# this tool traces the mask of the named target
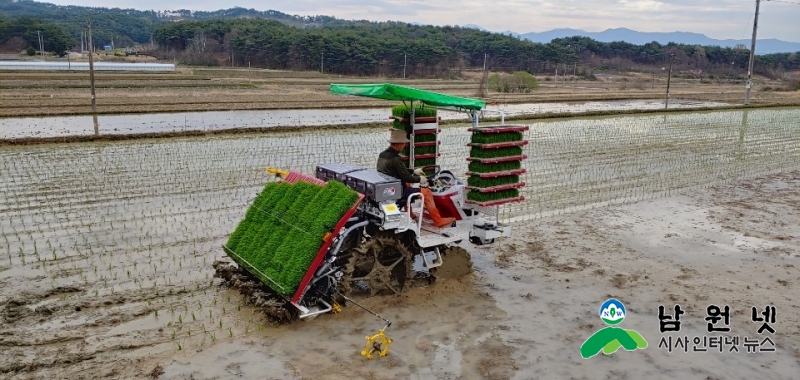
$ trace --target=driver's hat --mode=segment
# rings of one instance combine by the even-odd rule
[[[388,142],[393,144],[396,143],[407,143],[411,141],[406,137],[406,135],[405,130],[401,130],[393,129],[390,134],[390,140],[389,138]]]

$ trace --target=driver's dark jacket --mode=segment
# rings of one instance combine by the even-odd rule
[[[397,151],[390,147],[379,154],[377,162],[377,170],[380,172],[391,176],[397,178],[406,183],[420,183],[421,180],[419,176],[415,175],[408,170]]]

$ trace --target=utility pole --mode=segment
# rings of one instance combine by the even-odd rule
[[[42,48],[42,40],[41,36],[40,31],[37,30],[37,38],[39,51],[39,55],[43,55]]]
[[[668,79],[666,91],[665,108],[666,109],[668,108],[669,100],[669,94],[671,78],[671,73],[674,56],[674,54],[670,52],[670,58],[668,75]]]
[[[403,75],[403,79],[406,79],[406,75],[407,59],[407,54],[408,53],[404,52],[404,58]]]
[[[484,58],[483,73],[480,85],[479,92],[479,96],[482,97],[488,97],[488,76],[487,67],[488,53],[485,53]]]
[[[759,13],[760,0],[756,0],[756,14],[755,12],[753,31],[751,43],[751,47],[749,60],[749,64],[747,76],[746,90],[745,101],[744,105],[748,105],[750,101],[750,94],[752,86],[752,73],[754,64],[755,54],[755,50],[757,30],[758,17]]]
[[[93,59],[93,43],[91,33],[91,22],[89,18],[87,18],[87,29],[88,31],[87,38],[89,49],[89,58],[90,80],[91,101],[93,117],[95,136],[99,135],[99,127],[97,118],[96,107],[95,84],[94,76]]]
[[[320,68],[321,73],[324,73],[324,52],[322,52],[321,55],[321,70]]]

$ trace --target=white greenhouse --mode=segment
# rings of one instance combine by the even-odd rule
[[[89,62],[64,62],[60,61],[56,62],[38,61],[0,61],[0,70],[66,70],[89,71]],[[175,71],[175,64],[145,63],[104,62],[103,62],[94,62],[94,70],[99,71]]]

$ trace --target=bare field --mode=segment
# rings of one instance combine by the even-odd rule
[[[98,112],[103,114],[138,112],[173,112],[203,110],[243,110],[268,109],[367,107],[393,105],[388,102],[330,95],[329,83],[371,83],[388,81],[455,95],[475,97],[478,91],[480,78],[472,74],[464,75],[464,79],[442,80],[429,80],[385,78],[343,77],[312,72],[292,72],[268,70],[185,68],[173,73],[96,73],[96,80]],[[88,72],[65,73],[0,72],[0,116],[30,116],[91,114]],[[664,99],[667,79],[662,76],[652,78],[644,74],[631,73],[622,75],[601,75],[597,81],[578,80],[570,77],[565,81],[561,76],[555,83],[552,77],[540,77],[540,88],[526,94],[510,94],[490,93],[486,100],[490,103],[517,103],[595,101],[635,99]],[[670,98],[704,101],[742,103],[744,96],[744,85],[722,81],[702,84],[700,80],[673,77],[670,92]],[[800,104],[800,92],[761,91],[765,88],[780,88],[783,83],[761,79],[752,94],[752,104]]]

